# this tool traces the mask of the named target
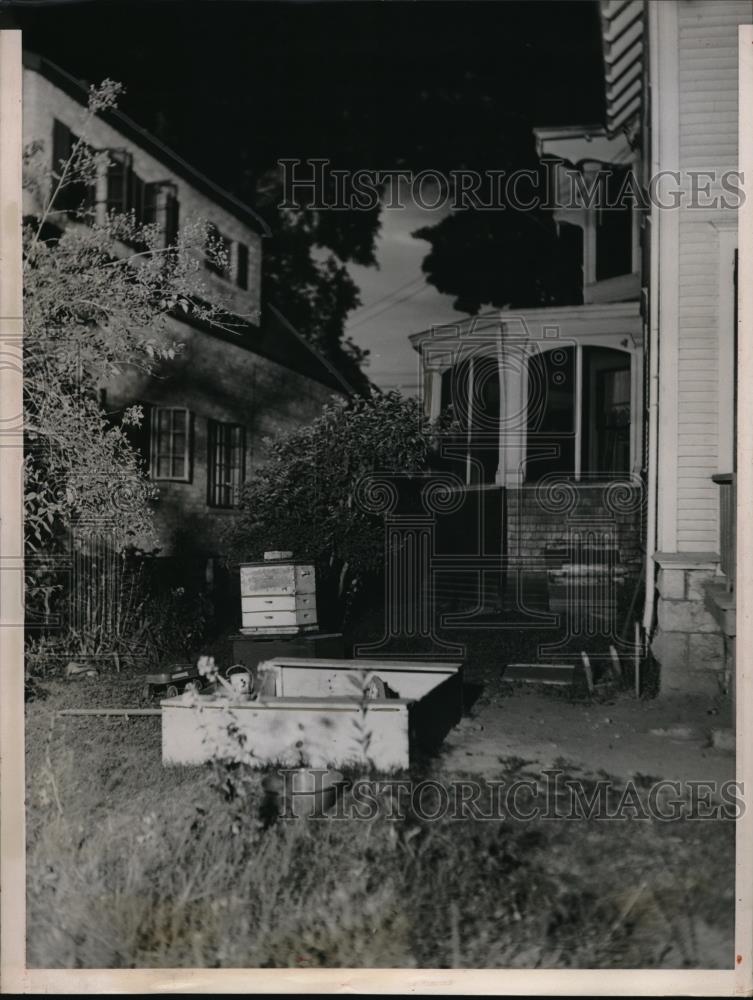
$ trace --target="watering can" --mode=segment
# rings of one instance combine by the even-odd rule
[[[227,680],[231,687],[235,695],[242,699],[246,699],[250,698],[254,688],[254,679],[250,670],[244,664],[234,664],[227,669],[226,674]]]

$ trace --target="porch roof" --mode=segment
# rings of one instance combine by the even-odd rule
[[[538,308],[522,310],[493,310],[455,323],[437,326],[412,334],[409,339],[414,349],[424,356],[425,362],[439,353],[459,348],[464,344],[473,344],[474,351],[483,350],[486,342],[491,350],[502,340],[506,342],[518,344],[535,343],[544,348],[576,344],[613,347],[631,352],[642,345],[642,323],[639,304],[636,300],[627,302]]]

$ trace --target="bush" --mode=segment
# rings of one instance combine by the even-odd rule
[[[368,396],[332,402],[314,422],[269,442],[269,460],[242,488],[240,518],[229,528],[225,540],[227,555],[234,561],[262,558],[264,550],[292,550],[296,557],[315,562],[319,586],[324,595],[332,594],[341,620],[354,596],[384,565],[384,514],[378,511],[381,490],[390,490],[389,477],[419,473],[428,469],[436,433],[450,425],[447,417],[437,426],[427,424],[417,400],[405,398],[397,392],[375,393]],[[375,475],[381,479],[378,483],[368,480]]]

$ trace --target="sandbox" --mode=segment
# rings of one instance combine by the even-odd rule
[[[434,749],[462,716],[462,669],[459,663],[310,659],[280,656],[258,665],[258,694],[250,701],[224,694],[180,696],[162,701],[162,760],[167,765],[192,765],[213,759],[246,760],[261,767],[270,765],[322,767],[360,765],[388,771],[408,767],[420,753]]]

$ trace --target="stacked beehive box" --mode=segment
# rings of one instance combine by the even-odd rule
[[[240,581],[242,622],[241,633],[245,635],[293,635],[317,629],[316,588],[315,571],[312,565],[290,558],[292,554],[285,552],[266,552],[264,562],[245,563],[240,566]]]

